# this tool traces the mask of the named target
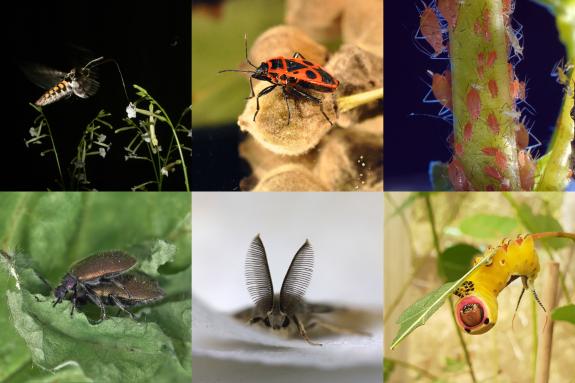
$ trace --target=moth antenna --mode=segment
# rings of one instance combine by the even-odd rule
[[[263,306],[267,312],[273,308],[273,298],[274,292],[265,249],[259,234],[251,241],[248,251],[245,264],[245,271],[246,285],[253,302],[258,306]]]
[[[280,293],[280,309],[285,313],[289,313],[291,309],[303,301],[303,297],[310,283],[313,270],[314,260],[313,250],[308,240],[306,241],[295,254],[283,281]]]

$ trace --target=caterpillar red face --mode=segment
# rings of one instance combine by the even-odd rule
[[[458,325],[469,334],[481,334],[490,330],[497,323],[498,309],[497,296],[509,283],[518,278],[522,280],[524,289],[531,290],[535,295],[533,283],[539,271],[539,261],[535,250],[533,237],[528,235],[524,237],[519,237],[514,240],[505,240],[497,248],[488,250],[488,254],[493,254],[490,262],[480,267],[455,290],[454,294],[459,297],[455,307],[455,315]],[[478,257],[475,264],[482,258]]]
[[[487,332],[495,325],[497,318],[497,311],[495,311],[494,317],[489,308],[478,296],[468,296],[459,301],[456,306],[456,318],[458,325],[468,333],[473,335]]]

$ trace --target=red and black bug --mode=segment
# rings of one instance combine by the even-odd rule
[[[240,70],[223,70],[219,72],[239,72],[250,73],[250,87],[251,91],[250,95],[247,99],[252,98],[256,96],[253,89],[252,78],[258,80],[270,82],[272,85],[265,88],[257,94],[256,101],[256,111],[253,118],[254,122],[259,111],[259,98],[264,95],[268,94],[278,86],[282,88],[284,99],[286,103],[288,114],[288,126],[290,122],[290,110],[288,100],[288,95],[298,99],[304,99],[318,104],[322,113],[328,122],[332,125],[333,124],[324,111],[321,99],[308,93],[309,90],[325,93],[334,93],[340,82],[327,72],[324,68],[305,59],[300,53],[296,52],[292,58],[286,58],[281,56],[272,58],[263,63],[258,67],[251,63],[247,54],[247,37],[245,40],[245,53],[246,61],[255,69],[254,71]]]

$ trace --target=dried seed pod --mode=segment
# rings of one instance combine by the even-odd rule
[[[312,172],[303,166],[299,165],[288,164],[279,167],[266,174],[252,191],[325,191],[329,190]]]

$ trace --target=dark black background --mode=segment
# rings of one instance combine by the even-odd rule
[[[441,72],[448,66],[447,60],[432,60],[417,49],[413,38],[419,26],[419,14],[415,6],[422,7],[421,1],[387,1],[385,24],[385,67],[386,89],[385,108],[386,112],[385,141],[385,190],[431,190],[427,174],[429,162],[435,160],[448,161],[451,156],[447,138],[452,129],[451,125],[439,119],[421,116],[409,117],[410,113],[436,115],[440,108],[439,104],[424,104],[422,100],[429,89],[425,82],[431,83],[426,71]],[[521,81],[527,79],[527,101],[536,109],[536,114],[529,117],[529,122],[535,124],[532,133],[545,145],[536,149],[535,153],[543,154],[559,111],[563,89],[550,75],[555,63],[565,56],[565,51],[558,38],[554,17],[544,8],[528,0],[517,0],[515,9],[514,18],[523,25],[524,39],[524,59],[515,68],[516,74]],[[427,49],[427,42],[419,40]],[[530,143],[535,143],[532,137]]]
[[[49,188],[60,188],[54,181],[58,175],[53,156],[40,157],[37,148],[26,148],[23,141],[30,137],[28,132],[37,113],[27,104],[38,99],[44,91],[30,82],[18,68],[22,60],[35,62],[67,72],[75,65],[86,64],[78,61],[78,52],[72,46],[77,46],[90,50],[97,57],[115,58],[120,64],[131,101],[137,99],[131,84],[137,84],[145,88],[165,109],[175,124],[184,109],[191,103],[191,4],[189,0],[143,1],[134,0],[108,1],[19,1],[3,11],[3,48],[2,117],[0,162],[2,167],[0,190],[45,190]],[[64,171],[72,157],[86,125],[103,109],[113,114],[112,123],[116,128],[123,126],[121,120],[125,115],[126,101],[117,70],[113,64],[104,64],[99,69],[100,89],[94,97],[85,100],[75,97],[46,106],[44,110],[52,129]],[[131,138],[130,134],[116,135],[107,133],[113,145],[106,159],[96,158],[88,161],[88,174],[95,187],[101,190],[128,190],[132,186],[154,178],[149,163],[135,161],[124,162],[124,147]],[[171,174],[166,181],[165,188],[184,189],[183,175]],[[189,126],[189,116],[185,124]]]

